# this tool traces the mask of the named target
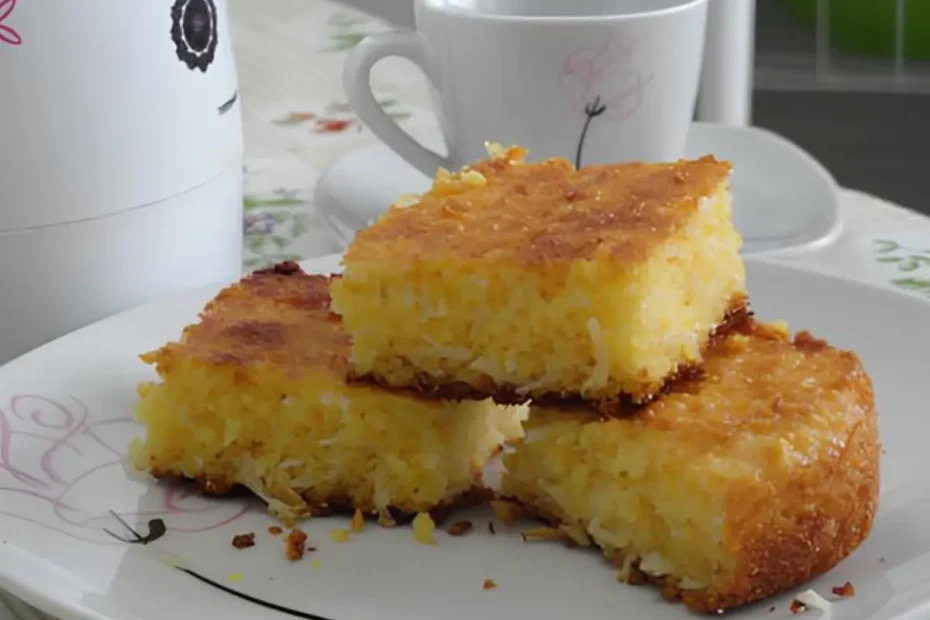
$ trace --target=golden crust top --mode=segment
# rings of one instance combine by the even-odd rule
[[[792,340],[786,327],[747,320],[709,350],[700,376],[677,387],[675,394],[652,404],[642,413],[643,424],[651,428],[686,432],[692,437],[721,442],[736,435],[776,435],[799,423],[814,423],[825,406],[842,406],[833,400],[842,394],[848,394],[851,407],[833,421],[836,426],[845,428],[850,418],[862,418],[873,405],[872,383],[855,353],[838,349],[804,331],[799,331]],[[832,420],[824,419],[823,423],[828,425]]]
[[[737,435],[772,436],[797,423],[815,418],[822,409],[826,400],[845,393],[852,397],[848,400],[855,405],[847,414],[852,417],[862,417],[873,404],[872,383],[855,353],[838,349],[804,331],[799,331],[792,340],[786,328],[745,317],[742,322],[729,327],[727,334],[707,350],[703,367],[675,385],[671,393],[638,410],[606,422],[608,430],[611,424],[663,431],[685,432],[691,440],[718,444]],[[557,412],[580,421],[596,421],[600,414],[584,409],[571,409]],[[845,424],[847,420],[836,420],[837,424]]]
[[[331,371],[344,377],[348,367],[349,337],[343,329],[339,317],[330,310],[329,285],[334,276],[307,275],[295,262],[284,262],[267,269],[257,271],[221,291],[202,311],[199,322],[186,327],[179,342],[171,342],[157,350],[142,356],[144,362],[157,365],[161,373],[168,372],[175,361],[182,358],[195,359],[214,364],[229,365],[272,364],[289,370],[314,369]]]
[[[456,177],[441,172],[431,191],[410,206],[394,207],[375,224],[359,233],[346,255],[346,262],[380,260],[389,255],[395,260],[408,256],[424,261],[441,260],[511,260],[528,263],[590,259],[600,252],[608,252],[615,260],[642,261],[654,247],[682,228],[704,198],[715,193],[728,176],[732,165],[711,156],[665,164],[634,163],[585,167],[577,171],[567,160],[554,158],[535,164],[523,164],[521,154],[507,155],[480,161]]]

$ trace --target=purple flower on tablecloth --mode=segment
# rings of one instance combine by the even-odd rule
[[[298,190],[278,188],[269,195],[261,196],[245,195],[243,205],[245,212],[243,221],[246,255],[243,265],[248,269],[259,269],[284,260],[301,260],[305,258],[295,251],[295,244],[307,231],[307,214],[304,210],[305,201],[299,196]]]
[[[275,217],[273,213],[267,212],[260,212],[256,213],[246,213],[244,217],[244,236],[265,235],[271,234],[274,230],[275,224]]]

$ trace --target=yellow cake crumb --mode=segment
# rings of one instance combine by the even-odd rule
[[[349,529],[333,529],[331,532],[331,541],[339,543],[345,543],[350,541],[350,536],[351,534]]]
[[[521,514],[519,506],[514,502],[502,500],[494,500],[490,503],[497,519],[506,524],[511,523],[521,518]]]
[[[355,513],[353,515],[351,522],[350,528],[352,532],[357,533],[363,531],[365,524],[364,516],[360,509],[356,509]]]
[[[414,538],[418,544],[431,545],[436,543],[435,536],[436,525],[431,516],[427,513],[423,512],[416,515],[412,523]]]

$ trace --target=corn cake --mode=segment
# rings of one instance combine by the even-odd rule
[[[357,509],[387,522],[424,511],[437,511],[475,497],[482,467],[504,440],[521,436],[526,407],[500,407],[489,401],[446,402],[384,391],[372,386],[345,384],[349,339],[330,307],[330,277],[307,275],[293,262],[255,273],[223,291],[204,309],[199,322],[185,328],[179,342],[171,342],[141,358],[155,367],[162,381],[140,385],[137,417],[147,429],[147,439],[132,446],[134,465],[159,477],[194,479],[207,494],[225,494],[237,486],[246,487],[269,503],[272,512],[289,521],[305,515]]]
[[[500,402],[584,400],[610,412],[619,401],[646,401],[683,369],[698,364],[711,332],[746,306],[744,266],[738,252],[742,241],[731,221],[730,164],[710,157],[667,164],[630,164],[586,167],[578,170],[561,158],[525,164],[521,149],[511,148],[454,175],[441,171],[428,194],[394,207],[368,229],[359,232],[344,257],[344,278],[333,286],[333,301],[352,337],[351,359],[353,376],[387,385],[458,398],[494,396]]]
[[[591,411],[532,407],[524,436],[506,456],[502,493],[517,500],[529,512],[568,532],[582,531],[620,568],[620,578],[632,583],[655,582],[663,586],[664,594],[702,612],[716,612],[751,602],[801,584],[828,570],[853,551],[869,534],[878,503],[880,450],[871,382],[855,354],[838,350],[802,331],[792,341],[783,327],[747,322],[716,344],[706,357],[703,377],[685,382],[627,418],[606,419]]]

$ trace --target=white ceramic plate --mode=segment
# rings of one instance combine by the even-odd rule
[[[487,513],[471,513],[477,530],[463,539],[440,535],[437,546],[416,545],[408,528],[382,529],[370,526],[350,544],[330,543],[330,529],[345,526],[345,519],[314,519],[305,526],[316,551],[297,564],[285,561],[281,542],[266,533],[272,522],[260,507],[245,499],[210,500],[188,494],[179,487],[157,485],[123,467],[126,444],[141,431],[130,419],[137,383],[154,375],[136,356],[176,337],[219,287],[213,287],[134,310],[73,333],[0,368],[0,586],[63,619],[132,620],[325,618],[336,620],[463,620],[528,617],[543,619],[688,618],[684,607],[664,602],[654,589],[623,586],[598,554],[549,544],[522,544],[517,530],[498,525],[496,536],[486,529]],[[873,535],[849,560],[810,585],[829,596],[830,587],[852,580],[857,597],[836,603],[836,616],[845,620],[925,617],[930,611],[930,483],[926,483],[926,450],[930,419],[924,415],[930,392],[926,374],[930,337],[930,304],[878,288],[787,267],[750,261],[751,294],[759,314],[766,319],[783,318],[859,352],[874,379],[887,453],[882,464],[883,500]],[[129,535],[110,510],[145,535],[150,519],[164,519],[168,534],[149,545],[120,543],[104,531]],[[791,593],[734,614],[738,618],[788,618]],[[257,547],[239,552],[229,545],[233,534],[256,531]],[[308,271],[337,271],[338,255],[306,263]],[[500,584],[495,592],[481,589],[485,578]]]
[[[842,231],[836,183],[830,174],[811,156],[794,144],[775,134],[759,128],[733,127],[709,123],[695,122],[690,129],[685,157],[695,157],[710,154],[733,162],[734,223],[744,237],[743,255],[775,252],[794,252],[818,249],[835,241]],[[429,188],[430,180],[408,164],[382,143],[352,151],[339,160],[320,177],[315,194],[315,204],[340,248],[344,249],[357,231],[376,218],[402,194],[421,193]],[[443,151],[442,145],[435,136],[419,136],[427,146]]]

